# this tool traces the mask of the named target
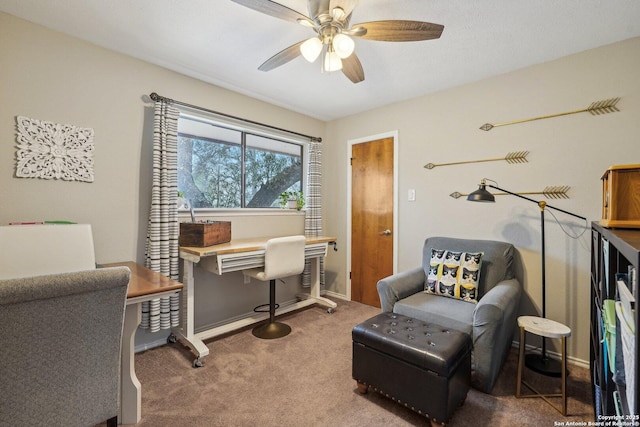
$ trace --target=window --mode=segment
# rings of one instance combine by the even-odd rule
[[[303,179],[303,144],[289,141],[279,137],[246,129],[228,126],[199,118],[181,115],[178,124],[178,188],[191,203],[194,208],[261,208],[278,207],[279,195],[285,191],[302,191]]]

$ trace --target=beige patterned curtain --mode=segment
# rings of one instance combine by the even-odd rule
[[[178,244],[179,230],[176,205],[177,191],[177,134],[179,111],[164,100],[155,102],[154,123],[153,172],[152,195],[145,253],[145,265],[152,270],[162,274],[175,280],[179,280],[179,248]],[[161,329],[168,329],[179,325],[179,294],[142,303],[142,319],[140,327],[155,332]]]
[[[305,234],[309,236],[321,236],[323,232],[322,227],[321,186],[322,175],[321,146],[321,142],[311,141],[309,149],[308,172],[307,182],[306,199]],[[302,283],[304,287],[310,287],[311,283],[311,278],[310,261],[307,260],[304,268]],[[321,286],[325,284],[324,258],[321,258],[320,265],[320,280]]]

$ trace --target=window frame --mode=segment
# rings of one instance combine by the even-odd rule
[[[264,128],[258,125],[224,117],[220,117],[201,112],[187,111],[180,110],[178,121],[178,130],[180,120],[195,120],[225,129],[241,132],[242,162],[241,166],[243,179],[242,185],[242,204],[247,203],[244,199],[245,189],[245,155],[247,134],[282,142],[294,144],[301,147],[301,163],[302,167],[301,188],[306,195],[308,176],[308,164],[310,141],[301,137],[296,137],[284,131],[280,132],[269,128]],[[194,208],[193,211],[201,216],[208,213],[215,214],[247,215],[260,214],[272,214],[276,212],[280,214],[300,214],[299,211],[274,207],[249,208],[242,206],[233,208]],[[191,209],[178,209],[178,217],[188,217]],[[186,133],[177,132],[177,136],[183,135],[198,136]]]

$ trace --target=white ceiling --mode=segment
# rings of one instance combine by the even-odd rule
[[[441,39],[420,42],[394,43],[356,39],[356,52],[364,67],[365,81],[354,85],[341,72],[321,73],[319,62],[310,65],[301,57],[269,72],[257,71],[258,66],[277,52],[314,34],[311,29],[260,13],[227,0],[0,0],[0,10],[10,14],[166,68],[324,120],[339,118],[384,105],[460,85],[640,35],[640,0],[634,0],[378,0],[362,0],[353,13],[351,23],[391,19],[403,19],[425,21],[445,25]],[[278,0],[281,4],[307,15],[306,0]],[[181,99],[174,94],[160,94]]]

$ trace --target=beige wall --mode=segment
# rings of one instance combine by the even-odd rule
[[[143,258],[151,174],[151,105],[142,99],[151,92],[238,116],[323,138],[325,234],[337,235],[340,249],[327,257],[328,290],[339,296],[347,294],[347,208],[348,140],[398,130],[399,139],[399,235],[398,271],[419,265],[422,242],[426,236],[441,235],[513,241],[524,259],[526,297],[523,312],[540,305],[540,228],[538,207],[513,197],[499,197],[495,205],[472,204],[447,196],[453,191],[472,192],[482,176],[490,178],[513,191],[539,190],[552,185],[571,185],[570,200],[549,200],[551,204],[596,220],[600,215],[600,176],[610,165],[640,163],[640,79],[640,39],[634,39],[486,80],[326,123],[124,56],[0,13],[0,224],[16,220],[65,219],[93,224],[98,263]],[[95,129],[95,180],[94,184],[15,178],[15,119],[18,115]],[[577,239],[568,238],[547,214],[547,250],[548,316],[571,326],[570,355],[588,361],[589,271],[589,230]],[[485,122],[501,122],[583,108],[593,101],[620,96],[620,112],[598,117],[582,114],[498,128],[486,133],[477,128]],[[529,163],[514,165],[501,162],[423,169],[424,164],[499,157],[518,150],[530,150]],[[247,288],[231,288],[243,279],[238,274],[225,281],[234,311],[246,311],[242,298]],[[558,213],[558,217],[572,234],[581,232]],[[407,189],[416,189],[417,201],[407,202]],[[198,318],[202,324],[218,321],[216,315]],[[272,225],[271,217],[256,217],[258,221]],[[211,286],[200,290],[202,296],[211,291]],[[209,273],[199,273],[215,281]]]
[[[341,294],[347,290],[347,207],[348,141],[394,130],[399,134],[399,230],[398,271],[420,265],[422,243],[427,236],[438,235],[502,240],[514,243],[524,259],[526,297],[523,312],[531,311],[532,303],[539,307],[541,302],[540,243],[540,213],[535,204],[509,196],[498,197],[495,204],[475,204],[449,197],[453,191],[467,193],[475,190],[482,177],[494,179],[504,188],[514,191],[536,191],[548,186],[570,185],[570,200],[547,200],[550,204],[594,220],[600,218],[601,176],[610,165],[640,163],[640,37],[551,62],[345,118],[329,123],[323,158],[324,165],[336,172],[324,176],[324,206],[326,233],[337,235],[342,244],[341,256],[328,257],[327,267],[338,274],[331,290]],[[547,210],[547,316],[570,325],[573,331],[569,346],[571,356],[584,360],[589,359],[590,230],[575,239],[566,236]],[[593,101],[621,96],[620,112],[596,117],[585,113],[493,129],[488,133],[478,129],[484,122],[498,123],[585,108]],[[528,163],[511,165],[503,161],[423,169],[424,164],[504,157],[508,152],[529,150]],[[561,213],[556,215],[571,235],[580,234],[583,230]],[[407,201],[408,189],[416,189],[416,202]]]
[[[130,260],[143,262],[151,183],[153,105],[143,99],[152,92],[195,105],[306,134],[323,137],[326,126],[324,122],[247,97],[87,43],[0,12],[0,224],[16,221],[47,220],[66,220],[92,224],[97,262],[102,263]],[[15,178],[16,120],[17,115],[58,123],[93,128],[95,133],[94,183],[86,183],[50,180]],[[205,271],[198,271],[196,326],[214,324],[222,319],[250,312],[255,305],[268,301],[268,287],[254,281],[244,286],[241,274],[231,274],[223,279]],[[237,237],[246,236],[248,230],[260,230],[271,235],[283,235],[303,232],[304,215],[283,214],[274,216],[256,215],[237,218],[232,221],[232,234]],[[162,340],[161,334],[139,332],[136,341],[138,348]],[[287,280],[287,287],[281,287],[278,297],[291,298],[299,288],[299,280]]]
[[[244,96],[84,42],[0,12],[0,193],[1,197],[0,222],[36,220],[67,220],[93,224],[97,262],[113,262],[121,260],[143,260],[151,181],[153,104],[142,99],[152,92],[210,109],[311,135],[323,137],[326,124],[321,121]],[[91,183],[15,178],[16,120],[17,115],[64,124],[93,128],[95,133],[94,171],[95,181]]]

